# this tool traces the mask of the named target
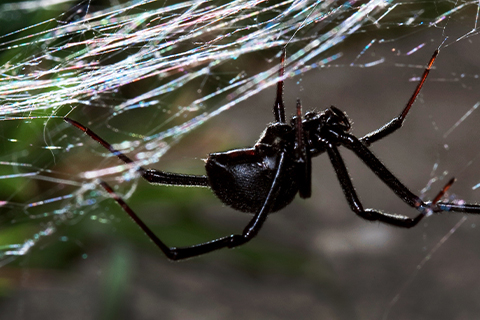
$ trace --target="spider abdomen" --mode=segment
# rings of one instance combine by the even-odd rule
[[[234,150],[222,153],[214,153],[210,154],[206,162],[206,170],[210,186],[215,195],[225,204],[237,210],[250,213],[258,213],[264,204],[270,190],[278,168],[278,155],[270,156],[260,155],[255,148]],[[297,184],[293,178],[293,169],[292,172],[288,172],[281,178],[292,180],[286,183],[281,183],[282,187],[275,196],[275,200],[272,205],[270,212],[274,212],[283,208],[293,200],[298,190]]]

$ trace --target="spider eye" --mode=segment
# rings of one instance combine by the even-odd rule
[[[348,131],[351,127],[351,125],[347,115],[346,114],[346,113],[337,108],[333,106],[331,106],[330,110],[333,111],[333,112],[337,118],[335,120],[337,124],[347,129]]]
[[[308,120],[312,120],[310,119],[316,118],[314,117],[318,114],[316,112],[310,111],[308,112],[306,112],[304,116],[305,119]]]

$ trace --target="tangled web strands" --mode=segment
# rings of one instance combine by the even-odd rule
[[[376,0],[367,2],[353,1],[345,2],[339,5],[337,1],[285,1],[278,4],[266,1],[233,1],[220,6],[214,1],[189,1],[166,7],[145,11],[144,7],[151,5],[153,1],[137,2],[103,11],[87,14],[82,20],[62,23],[48,30],[9,40],[20,33],[11,33],[2,37],[4,42],[0,44],[0,50],[12,50],[21,49],[33,54],[27,58],[21,50],[12,61],[2,66],[1,99],[1,115],[8,115],[49,109],[53,113],[62,106],[79,104],[97,105],[103,96],[127,84],[150,77],[158,77],[165,79],[164,84],[139,96],[113,106],[116,113],[129,109],[160,104],[161,95],[177,89],[195,78],[208,76],[219,65],[247,53],[285,45],[290,39],[295,42],[310,39],[290,60],[295,61],[290,70],[297,69],[359,29],[367,22],[372,24],[372,17],[386,12],[390,6],[389,2]],[[232,78],[229,86],[193,102],[184,111],[190,111],[203,107],[205,103],[229,90],[229,102],[222,110],[255,93],[275,81],[276,69],[242,79]],[[29,31],[52,24],[53,19],[25,29]],[[119,59],[110,64],[109,59]],[[308,29],[309,33],[301,32]]]
[[[14,201],[16,192],[21,192],[23,187],[16,187],[16,191],[2,201],[2,208],[11,214],[6,216],[7,229],[27,221],[34,221],[36,230],[27,239],[11,241],[1,248],[0,257],[5,264],[16,256],[23,255],[41,239],[54,233],[60,225],[71,222],[95,209],[103,195],[96,192],[94,178],[124,172],[119,181],[136,177],[130,167],[125,165],[77,174],[60,173],[50,168],[68,152],[77,147],[65,138],[63,122],[54,118],[63,116],[73,108],[81,106],[108,108],[110,112],[108,118],[99,118],[107,127],[112,119],[129,111],[147,108],[168,109],[170,116],[147,134],[126,133],[133,138],[119,145],[119,149],[135,152],[141,166],[156,162],[178,135],[188,132],[205,121],[277,82],[278,66],[278,55],[272,59],[272,65],[260,72],[248,73],[244,71],[223,75],[214,89],[208,89],[204,82],[221,74],[224,65],[249,53],[270,49],[279,54],[280,48],[289,43],[290,48],[286,65],[286,75],[290,77],[324,65],[342,55],[335,46],[353,34],[369,30],[373,33],[371,41],[360,54],[367,50],[375,41],[375,30],[382,30],[388,26],[435,26],[449,16],[469,6],[478,6],[478,1],[436,2],[436,17],[423,17],[420,10],[404,10],[401,2],[375,0],[365,1],[322,1],[304,0],[276,2],[272,1],[202,1],[182,2],[163,7],[164,1],[133,1],[100,11],[92,12],[87,3],[55,17],[7,34],[0,37],[0,50],[7,59],[2,60],[0,82],[0,112],[3,120],[17,120],[28,125],[40,118],[49,118],[55,129],[46,131],[44,145],[39,149],[47,155],[47,162],[6,154],[1,164],[9,173],[0,176],[3,181],[28,178],[29,182],[41,180],[69,187],[69,191],[50,190],[25,204]],[[186,87],[196,81],[201,82],[198,97],[181,107],[169,105],[164,97]],[[159,84],[133,97],[118,97],[117,93],[126,86],[147,79],[155,79]],[[32,6],[52,6],[63,1],[45,1],[31,2]],[[443,12],[438,12],[438,4],[447,4]],[[82,17],[73,16],[69,12],[82,12]],[[4,3],[3,12],[9,11]]]

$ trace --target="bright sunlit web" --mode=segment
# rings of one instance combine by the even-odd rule
[[[35,11],[58,12],[53,16],[13,30],[0,36],[0,115],[2,120],[0,165],[2,186],[2,242],[0,264],[5,264],[26,253],[42,239],[55,233],[58,227],[72,224],[96,210],[105,196],[96,183],[97,178],[114,177],[117,184],[132,180],[124,198],[135,190],[137,175],[131,167],[116,164],[83,166],[79,163],[71,165],[77,155],[90,149],[85,146],[90,141],[62,121],[63,116],[70,114],[77,120],[94,128],[106,127],[123,141],[115,147],[134,156],[139,165],[146,166],[156,162],[181,137],[220,113],[251,97],[276,83],[281,48],[287,46],[286,76],[296,77],[312,70],[328,66],[345,67],[373,67],[386,64],[402,67],[411,67],[394,59],[398,56],[404,57],[422,51],[427,58],[439,45],[448,46],[478,35],[479,1],[448,1],[412,2],[379,0],[361,1],[321,1],[307,0],[265,1],[260,0],[216,1],[186,1],[170,4],[160,1],[129,1],[103,8],[94,7],[89,0],[70,8],[73,2],[44,0],[0,4],[0,23],[8,24],[13,12],[27,14]],[[400,41],[410,34],[432,30],[448,31],[448,23],[451,18],[464,21],[465,29],[453,37],[447,32],[433,41],[427,36],[413,47],[401,49]],[[346,48],[350,38],[360,38],[363,47],[355,48],[354,54]],[[367,53],[382,47],[392,51],[391,57],[374,56]],[[112,156],[97,148],[95,157],[106,158]],[[109,222],[108,216],[94,216],[101,222]],[[29,224],[19,235],[18,230],[24,224]],[[415,65],[418,70],[420,76],[423,65]],[[446,134],[460,126],[461,120]]]

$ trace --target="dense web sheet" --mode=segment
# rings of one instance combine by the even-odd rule
[[[97,178],[112,179],[118,184],[132,180],[124,194],[125,199],[135,190],[137,174],[131,166],[100,160],[112,156],[99,148],[93,154],[95,166],[83,167],[77,163],[67,168],[79,153],[91,152],[91,141],[61,121],[66,114],[94,128],[107,128],[117,135],[110,135],[110,141],[124,140],[114,146],[134,156],[139,165],[146,166],[156,162],[180,137],[214,117],[276,83],[280,50],[287,45],[286,77],[296,77],[311,70],[333,65],[346,54],[351,55],[341,44],[347,45],[350,37],[362,37],[363,44],[348,60],[339,62],[336,67],[371,67],[387,63],[407,67],[400,62],[366,54],[381,44],[390,43],[393,50],[405,35],[430,29],[447,30],[449,18],[463,19],[470,29],[461,31],[456,38],[438,37],[397,53],[405,58],[419,51],[432,52],[436,47],[450,45],[477,35],[478,1],[429,1],[416,3],[397,1],[301,1],[187,1],[172,3],[151,0],[126,2],[98,10],[87,0],[54,17],[2,35],[0,39],[0,50],[3,54],[0,69],[0,109],[2,128],[1,182],[5,187],[2,194],[2,242],[0,264],[5,264],[26,253],[42,239],[55,233],[58,227],[72,224],[95,211],[106,197],[97,186]],[[40,10],[71,3],[67,1],[29,1],[1,5],[2,16],[13,10]],[[108,218],[100,214],[99,221],[108,222]],[[28,224],[18,236],[18,227]],[[132,116],[142,121],[127,122]]]

